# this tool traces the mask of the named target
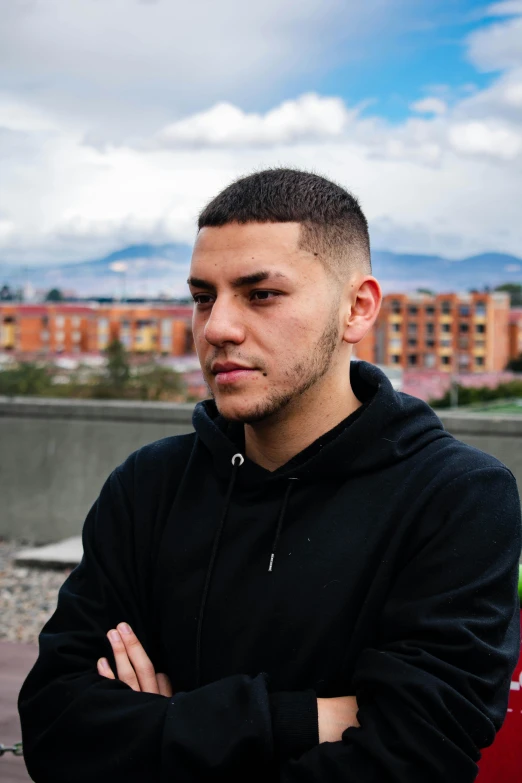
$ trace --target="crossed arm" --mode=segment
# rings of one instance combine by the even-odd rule
[[[118,679],[128,685],[135,691],[157,694],[169,698],[173,695],[169,677],[163,673],[156,673],[153,665],[135,633],[127,623],[121,622],[115,629],[111,629],[107,634],[115,658],[117,678],[112,670],[107,659],[103,657],[97,661],[97,670],[100,675],[109,679]],[[318,715],[319,743],[341,741],[343,732],[349,727],[358,727],[357,715],[358,707],[355,696],[317,698]]]

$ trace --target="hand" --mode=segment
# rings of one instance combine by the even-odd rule
[[[159,694],[170,698],[172,694],[172,687],[168,675],[161,673],[156,674],[153,665],[137,637],[129,626],[125,623],[120,623],[116,629],[111,629],[107,634],[115,657],[118,679],[127,684],[136,691]],[[100,675],[110,679],[116,678],[106,658],[100,658],[97,663],[97,668]]]
[[[341,741],[343,732],[349,727],[359,727],[357,717],[358,706],[355,696],[347,696],[343,697],[323,698],[317,698],[319,726],[319,743]]]

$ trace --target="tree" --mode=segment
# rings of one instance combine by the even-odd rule
[[[522,381],[518,380],[514,380],[499,384],[496,388],[482,387],[465,387],[459,384],[456,388],[458,395],[459,405],[465,406],[469,405],[485,403],[499,399],[510,399],[522,397]],[[429,401],[430,406],[434,408],[444,408],[451,407],[452,400],[451,389],[449,389],[442,398]]]
[[[15,295],[8,284],[4,284],[0,289],[0,301],[12,301],[15,299]]]
[[[167,367],[155,364],[140,374],[138,382],[141,400],[157,401],[162,400],[171,401],[184,395],[184,384],[181,375]]]
[[[522,372],[522,353],[516,358],[514,358],[509,361],[506,366],[506,370],[510,370],[514,372]]]
[[[39,366],[37,364],[29,362],[22,362],[16,367],[0,372],[0,394],[8,396],[25,395],[44,395],[50,393],[52,386],[52,378],[48,368]]]
[[[110,385],[115,388],[121,390],[127,385],[130,375],[130,369],[127,352],[124,346],[117,338],[110,342],[105,351],[107,358],[107,379]]]
[[[495,291],[502,291],[507,292],[510,296],[510,307],[518,307],[522,306],[522,285],[515,283],[505,283],[495,288]]]
[[[45,297],[45,301],[52,302],[60,302],[64,300],[63,294],[61,290],[57,288],[53,288],[48,291]]]

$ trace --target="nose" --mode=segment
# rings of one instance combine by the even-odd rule
[[[212,309],[205,325],[204,334],[206,341],[215,347],[219,347],[226,343],[241,344],[245,338],[245,329],[241,319],[239,308],[235,307],[231,299],[218,297],[212,306]]]

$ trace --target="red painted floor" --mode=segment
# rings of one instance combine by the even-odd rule
[[[7,642],[0,642],[0,744],[9,745],[21,740],[21,733],[17,709],[17,700],[19,691],[26,676],[36,660],[38,652],[37,646]],[[4,783],[26,783],[31,780],[28,774],[22,757],[16,757],[11,753],[6,753],[0,759],[0,780]]]

